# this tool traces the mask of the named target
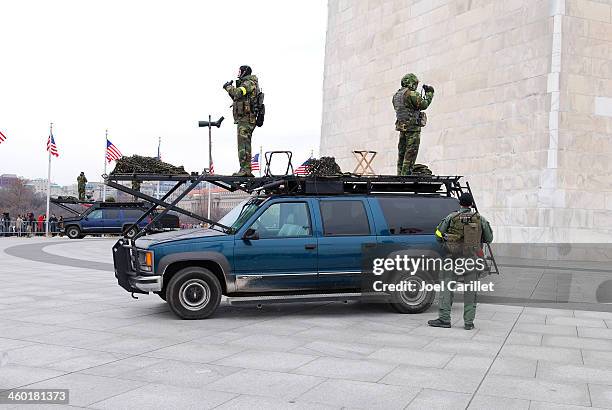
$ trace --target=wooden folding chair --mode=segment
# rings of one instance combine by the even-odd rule
[[[357,161],[357,165],[352,173],[359,175],[376,175],[372,167],[372,163],[378,153],[375,151],[361,150],[352,151]]]

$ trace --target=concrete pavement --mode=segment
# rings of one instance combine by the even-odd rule
[[[523,409],[612,408],[612,316],[607,305],[589,305],[590,310],[559,309],[554,303],[550,308],[488,304],[479,304],[475,331],[462,330],[461,303],[453,307],[453,329],[437,329],[426,326],[426,321],[437,316],[435,309],[420,315],[398,315],[379,305],[330,303],[266,306],[262,309],[222,305],[213,319],[183,322],[172,315],[164,302],[156,296],[140,296],[137,301],[117,285],[110,267],[112,239],[91,239],[81,240],[0,238],[0,353],[0,388],[70,388],[70,406],[101,409],[138,408],[302,409],[365,408]]]

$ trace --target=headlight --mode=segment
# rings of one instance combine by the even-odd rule
[[[154,255],[152,251],[145,251],[139,250],[138,253],[138,262],[140,270],[147,272],[153,272],[153,269]]]

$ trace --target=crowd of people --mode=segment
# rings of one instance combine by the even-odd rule
[[[12,218],[8,212],[3,212],[0,217],[0,236],[37,236],[44,235],[46,231],[47,220],[45,214],[40,214],[37,218],[33,212],[28,212],[24,214],[19,214],[16,218]],[[49,232],[53,235],[58,234],[63,225],[63,217],[61,216],[58,218],[55,214],[51,214],[49,221]]]

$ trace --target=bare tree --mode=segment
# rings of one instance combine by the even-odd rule
[[[4,212],[8,212],[12,215],[23,214],[27,212],[32,212],[37,215],[45,212],[45,198],[41,195],[36,194],[32,187],[26,186],[24,180],[20,179],[17,179],[7,187],[0,189],[0,209]]]

